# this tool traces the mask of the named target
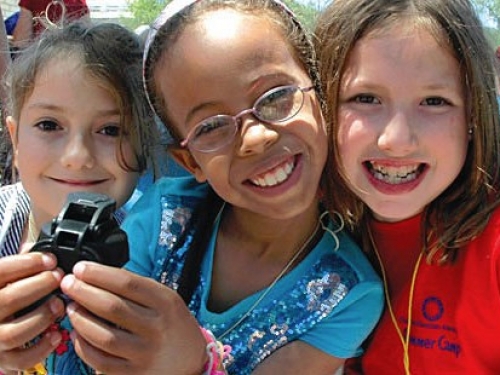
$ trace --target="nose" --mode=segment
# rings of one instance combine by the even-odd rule
[[[391,117],[379,135],[377,142],[380,149],[393,156],[403,156],[407,155],[415,150],[417,146],[416,130],[411,120],[411,115],[404,113],[398,112]]]
[[[251,119],[246,120],[240,119],[244,122],[241,125],[241,139],[238,150],[239,156],[248,156],[264,152],[268,147],[276,142],[279,137],[278,132],[271,126],[261,122],[251,117]]]
[[[89,169],[93,167],[95,163],[95,160],[91,142],[90,135],[80,134],[81,133],[70,135],[69,139],[65,146],[60,159],[63,166],[67,168],[76,169],[80,169],[85,168]]]

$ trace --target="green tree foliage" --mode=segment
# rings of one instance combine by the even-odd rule
[[[129,10],[133,16],[131,19],[124,19],[120,22],[132,29],[134,29],[141,25],[147,25],[153,22],[153,21],[164,7],[171,1],[169,0],[128,0]],[[316,7],[314,7],[312,1],[310,5],[303,5],[291,0],[285,0],[285,2],[297,15],[307,28],[312,28],[315,22],[318,11]]]
[[[285,0],[284,2],[289,6],[305,26],[312,31],[316,22],[316,18],[319,12],[317,7],[315,7],[311,1],[309,5],[303,5],[292,0]]]
[[[486,33],[491,43],[495,48],[500,45],[500,0],[472,0],[476,8],[481,15],[483,19],[488,21],[485,23],[486,29]]]
[[[170,1],[168,0],[127,0],[129,10],[132,15],[132,19],[122,19],[120,22],[132,29],[134,29],[141,25],[148,25],[154,21],[161,11]]]

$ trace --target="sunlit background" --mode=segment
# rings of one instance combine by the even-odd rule
[[[154,20],[164,6],[172,0],[86,0],[91,12],[91,18],[97,22],[111,21],[119,23],[133,30],[143,28]],[[500,44],[500,0],[471,0],[476,8],[485,27],[488,38],[492,46],[492,49],[496,49]],[[311,29],[314,27],[315,21],[319,12],[331,2],[336,0],[282,0],[295,12],[305,25]],[[18,4],[19,0],[0,0],[4,20],[15,12],[19,10]]]
[[[129,27],[135,29],[141,25],[147,25],[153,20],[158,13],[170,0],[86,0],[91,12],[92,18],[98,21],[108,21],[117,22]],[[500,45],[500,33],[498,25],[500,24],[500,0],[471,0],[478,10],[484,24],[487,28],[487,32],[492,45],[495,47]],[[332,0],[284,0],[298,15],[306,25],[313,27],[317,13]],[[0,4],[5,18],[18,10],[18,0],[0,0]]]

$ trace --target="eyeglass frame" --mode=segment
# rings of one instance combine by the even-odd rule
[[[234,125],[234,131],[228,141],[215,148],[208,150],[200,150],[195,147],[193,147],[197,152],[207,153],[214,152],[228,145],[234,140],[236,135],[242,124],[241,118],[247,114],[251,114],[258,120],[264,123],[274,125],[287,121],[296,116],[302,110],[305,100],[305,93],[315,89],[314,85],[303,87],[296,85],[285,85],[276,87],[265,92],[256,99],[252,107],[241,111],[235,115],[221,114],[207,117],[196,124],[188,133],[184,139],[180,143],[180,145],[183,149],[189,147],[189,143],[196,132],[208,120],[222,117],[231,119]],[[271,121],[259,117],[258,112],[256,108],[259,102],[264,98],[284,88],[295,88],[302,93],[302,102],[294,114],[279,120]]]

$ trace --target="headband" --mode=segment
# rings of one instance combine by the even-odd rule
[[[150,48],[159,30],[174,16],[190,6],[201,0],[173,0],[165,7],[155,21],[151,24],[145,44],[143,58],[143,84],[147,99],[152,110],[155,114],[156,112],[149,94],[146,73]],[[286,11],[293,21],[302,29],[304,28],[290,8],[280,0],[273,0],[274,3]]]

